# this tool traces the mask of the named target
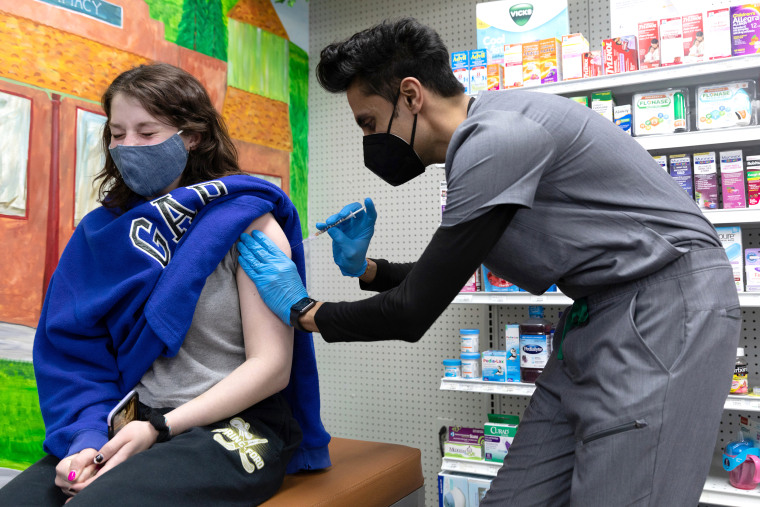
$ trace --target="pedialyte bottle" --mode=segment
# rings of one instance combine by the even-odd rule
[[[733,394],[748,394],[748,364],[744,356],[744,348],[740,347],[737,350],[737,355],[730,393]]]
[[[544,306],[529,306],[529,319],[519,325],[520,341],[521,375],[521,382],[534,383],[546,365],[550,355],[550,342],[551,324],[544,317]]]

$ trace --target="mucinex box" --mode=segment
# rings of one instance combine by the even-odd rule
[[[702,130],[748,126],[753,123],[752,102],[756,95],[756,82],[752,80],[746,80],[698,87],[695,93],[696,99],[697,129]]]
[[[723,209],[746,208],[747,204],[745,189],[744,176],[743,155],[741,150],[732,150],[720,152],[720,166]]]
[[[692,176],[691,157],[687,154],[678,154],[676,155],[671,155],[669,159],[670,163],[670,175],[691,198],[694,198],[693,189]]]
[[[715,152],[705,152],[693,154],[694,170],[694,194],[695,200],[701,209],[718,209],[719,205],[718,200],[718,187],[717,164]]]
[[[742,233],[739,226],[730,226],[728,227],[716,227],[716,230],[722,243],[729,261],[732,267],[735,284],[738,291],[742,291],[744,284],[743,275],[744,277],[743,262]]]
[[[760,208],[760,155],[751,155],[746,157],[746,171],[748,199],[748,208]]]
[[[451,54],[451,62],[452,70],[457,80],[464,86],[466,95],[470,93],[469,64],[469,54],[466,50],[461,52],[455,52]]]

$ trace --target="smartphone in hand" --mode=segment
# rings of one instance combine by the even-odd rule
[[[112,409],[107,418],[108,430],[108,438],[111,439],[126,425],[137,418],[138,400],[138,393],[133,389]]]

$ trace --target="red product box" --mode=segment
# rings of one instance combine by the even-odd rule
[[[699,62],[705,60],[705,49],[703,25],[703,17],[701,13],[687,15],[682,17],[683,44],[684,50],[684,62],[687,63]]]
[[[639,68],[644,69],[660,67],[660,52],[659,29],[659,24],[656,20],[638,23],[639,62]]]
[[[583,53],[582,58],[582,78],[594,77],[602,75],[601,62],[601,51],[592,51],[590,52]]]
[[[611,39],[604,39],[602,53],[604,74],[609,75],[638,70],[638,54],[636,44],[636,36],[624,36]]]

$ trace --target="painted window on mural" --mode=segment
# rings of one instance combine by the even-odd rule
[[[31,100],[23,97],[0,92],[0,214],[14,216],[26,217],[27,183],[31,113]]]
[[[288,40],[270,33],[255,26],[229,19],[228,24],[228,84],[233,87],[272,99],[287,103],[289,102],[289,49]]]
[[[277,176],[262,174],[260,174],[254,173],[254,176],[269,182],[277,186],[282,189],[282,178]]]
[[[97,173],[103,168],[105,161],[102,145],[102,137],[103,127],[106,121],[105,116],[77,108],[76,170],[75,183],[75,209],[74,218],[75,226],[90,211],[98,206],[97,200],[98,190],[94,180]]]

